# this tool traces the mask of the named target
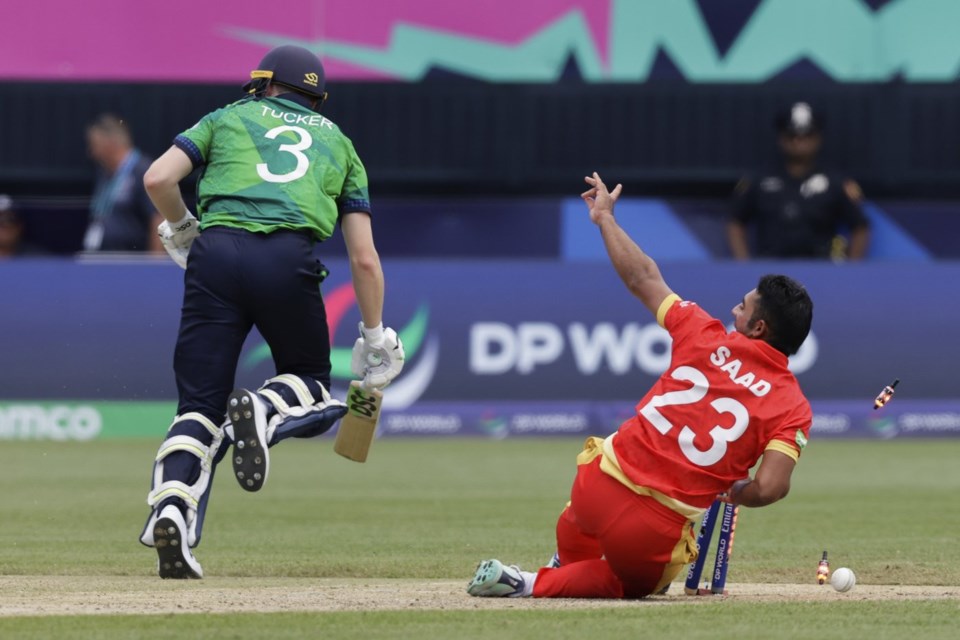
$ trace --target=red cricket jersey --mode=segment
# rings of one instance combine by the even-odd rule
[[[634,484],[652,489],[695,507],[706,508],[736,481],[745,477],[768,447],[796,457],[807,441],[813,413],[793,374],[788,369],[788,358],[765,341],[749,338],[736,331],[728,333],[723,324],[692,302],[675,299],[664,301],[670,308],[659,314],[673,341],[670,367],[637,406],[637,415],[624,423],[613,439],[614,453],[623,472]]]

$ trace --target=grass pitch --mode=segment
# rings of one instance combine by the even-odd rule
[[[759,510],[742,509],[728,584],[732,598],[665,607],[646,602],[587,609],[538,608],[537,601],[507,602],[475,610],[437,610],[426,591],[419,605],[384,611],[242,613],[185,615],[0,617],[0,637],[237,637],[251,633],[267,637],[483,637],[487,636],[576,637],[597,633],[618,637],[681,630],[686,637],[903,637],[919,632],[926,637],[952,637],[960,603],[956,596],[917,601],[837,599],[822,602],[736,601],[736,583],[811,584],[822,549],[830,550],[831,567],[849,566],[856,571],[859,585],[960,585],[960,551],[955,534],[960,528],[956,498],[960,485],[960,440],[812,443],[800,461],[791,494],[784,502]],[[286,443],[273,451],[270,481],[259,494],[246,494],[232,480],[227,462],[216,482],[198,557],[208,577],[207,591],[233,582],[289,581],[291,593],[317,579],[413,579],[449,581],[453,590],[464,588],[478,559],[493,556],[529,567],[541,566],[553,553],[553,523],[566,500],[580,443],[572,439],[458,440],[378,440],[364,466],[333,455],[331,439],[317,441]],[[136,541],[148,510],[144,502],[157,441],[137,440],[86,443],[2,442],[0,464],[5,480],[0,536],[0,573],[15,585],[17,576],[88,577],[93,589],[98,578],[129,579],[160,601],[173,589],[198,589],[153,579],[155,555]]]

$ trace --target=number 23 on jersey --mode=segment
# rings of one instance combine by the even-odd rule
[[[749,424],[750,417],[747,409],[740,401],[727,397],[720,397],[712,400],[709,404],[717,414],[731,414],[734,419],[731,427],[723,427],[718,424],[710,429],[709,434],[712,439],[712,445],[706,449],[701,449],[693,442],[697,434],[686,424],[680,428],[677,438],[682,454],[694,464],[705,467],[715,464],[723,458],[727,451],[728,445],[741,437]],[[691,383],[689,388],[653,396],[639,411],[654,427],[661,434],[672,437],[676,426],[660,412],[659,408],[677,405],[696,404],[705,398],[708,393],[710,385],[706,375],[696,368],[684,365],[678,367],[670,374],[673,379]],[[705,416],[705,420],[711,419]]]

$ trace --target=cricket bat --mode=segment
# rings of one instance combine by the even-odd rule
[[[380,390],[364,387],[360,381],[352,381],[346,397],[348,411],[346,415],[341,421],[334,445],[334,451],[341,456],[357,462],[365,462],[375,434],[380,412],[383,395]]]

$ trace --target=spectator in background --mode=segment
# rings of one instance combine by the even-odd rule
[[[0,194],[0,260],[43,253],[32,246],[22,242],[23,230],[23,221],[14,208],[12,200],[9,196]]]
[[[860,260],[866,255],[869,239],[869,225],[861,207],[862,193],[857,183],[842,174],[825,170],[818,165],[818,156],[822,142],[822,118],[806,102],[797,102],[778,115],[775,121],[783,163],[774,170],[741,180],[736,187],[734,211],[728,226],[728,238],[732,254],[737,259],[744,260],[753,256],[775,258],[826,258]],[[755,226],[755,240],[753,253],[748,242],[748,225]],[[843,230],[850,233],[849,245],[841,234]]]
[[[83,244],[85,251],[163,251],[155,230],[162,219],[156,211],[143,186],[143,177],[152,160],[135,148],[128,128],[124,121],[111,114],[101,114],[89,125],[86,132],[89,155],[100,167],[91,204],[90,218]]]

